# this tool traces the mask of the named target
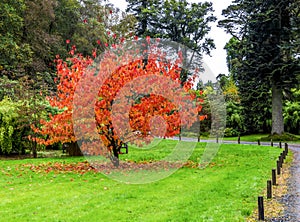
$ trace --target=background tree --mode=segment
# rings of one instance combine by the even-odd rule
[[[210,54],[210,50],[216,48],[211,38],[206,37],[211,28],[209,23],[216,21],[216,18],[213,13],[212,3],[207,2],[201,3],[190,3],[186,0],[180,1],[173,0],[159,1],[128,1],[127,11],[132,13],[135,15],[138,22],[138,26],[136,30],[136,35],[144,37],[148,36],[157,38],[168,39],[181,44],[187,48],[182,47],[173,49],[177,54],[180,50],[187,59],[184,62],[183,66],[189,69],[191,64],[195,64],[196,56],[199,61],[201,61],[203,54]],[[182,83],[187,80],[189,73],[183,70],[181,77]],[[193,51],[192,55],[187,55],[188,51]],[[200,62],[197,66],[201,67],[201,62]]]
[[[25,69],[32,61],[32,51],[29,44],[25,42],[23,38],[24,20],[23,16],[25,12],[26,6],[24,1],[16,0],[5,0],[0,2],[0,66],[0,75],[6,75],[12,78],[18,78],[20,73],[24,73]]]
[[[32,73],[32,77],[37,72],[49,71],[49,62],[50,64],[55,56],[54,49],[59,47],[59,41],[58,36],[53,33],[52,25],[55,20],[54,8],[56,1],[52,0],[43,1],[41,0],[25,0],[26,9],[25,9],[23,17],[24,19],[23,37],[25,42],[29,43],[31,50],[32,50],[34,59],[26,71]]]
[[[156,21],[151,20],[149,16],[157,9],[156,7],[160,5],[162,1],[154,0],[126,0],[128,4],[126,11],[127,12],[131,14],[136,18],[137,22],[135,29],[135,34],[138,36],[145,37],[149,35],[150,35],[149,30],[149,26],[153,25]]]
[[[244,105],[247,124],[248,129],[255,129],[259,122],[252,110],[256,110],[256,113],[266,113],[262,118],[267,119],[266,112],[269,106],[260,104],[266,104],[266,98],[271,98],[272,106],[272,128],[271,133],[283,134],[284,130],[282,110],[283,91],[292,87],[297,84],[296,77],[299,70],[299,58],[295,57],[293,51],[295,36],[292,30],[296,29],[299,30],[299,26],[292,21],[298,19],[291,6],[296,2],[292,0],[288,1],[237,1],[230,5],[227,9],[223,10],[223,14],[226,18],[218,24],[223,27],[239,41],[239,49],[238,51],[241,64],[238,68],[237,82],[242,98],[242,105]],[[270,92],[272,96],[269,96]]]
[[[0,35],[1,40],[0,47],[0,74],[8,76],[11,79],[18,79],[24,76],[34,79],[38,73],[43,74],[46,83],[54,88],[55,85],[53,81],[55,72],[55,65],[53,61],[56,55],[60,55],[63,58],[67,58],[74,44],[85,55],[91,55],[96,48],[98,52],[104,51],[107,45],[123,41],[132,32],[134,25],[134,20],[132,16],[121,14],[110,4],[102,0],[73,0],[69,1],[65,0],[37,0],[5,1],[0,3],[1,12]]]
[[[232,75],[227,76],[224,74],[219,74],[217,77],[217,81],[223,93],[226,104],[226,127],[224,135],[229,137],[233,136],[237,136],[244,133],[245,129],[244,122],[243,110],[243,106],[241,104],[239,92]]]

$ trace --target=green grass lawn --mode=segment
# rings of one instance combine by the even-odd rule
[[[256,206],[257,196],[263,193],[266,183],[266,179],[270,179],[271,169],[275,167],[276,160],[281,150],[277,148],[265,147],[250,145],[231,145],[223,144],[216,156],[207,168],[203,169],[196,168],[191,165],[182,168],[163,180],[147,184],[137,185],[129,185],[115,181],[99,173],[91,172],[84,173],[79,171],[73,172],[59,172],[51,171],[47,173],[43,168],[57,164],[68,166],[72,163],[75,167],[78,162],[83,162],[85,158],[65,158],[10,160],[0,160],[0,221],[113,221],[224,221],[244,221],[246,217],[250,215]],[[143,151],[138,149],[129,149],[129,154],[121,158],[136,161],[153,161],[161,158],[176,141],[163,140],[158,147],[152,150],[147,150],[148,154],[141,158]],[[206,144],[199,142],[189,162],[197,162]],[[45,166],[32,172],[30,166]]]

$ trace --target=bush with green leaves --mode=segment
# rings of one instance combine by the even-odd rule
[[[10,99],[8,97],[4,97],[4,98],[0,103],[0,153],[5,154],[9,154],[13,152],[21,152],[20,148],[22,147],[21,144],[22,138],[21,140],[20,129],[19,130],[18,125],[17,121],[19,117],[20,103],[16,102],[14,102]]]
[[[227,114],[226,123],[226,127],[227,127],[224,135],[229,137],[233,136],[237,136],[245,131],[244,117],[242,114],[243,108],[239,102],[229,101],[227,101],[226,104],[226,110]]]
[[[224,132],[224,136],[227,137],[235,137],[240,135],[240,132],[238,130],[231,128],[226,128]]]
[[[285,130],[288,132],[295,134],[300,134],[300,102],[287,101],[285,104],[284,109],[283,115],[284,117]]]
[[[39,78],[39,82],[27,78],[23,78],[20,80],[11,80],[4,76],[0,78],[0,154],[21,153],[25,153],[25,149],[33,150],[32,152],[36,153],[37,149],[42,149],[45,147],[38,147],[33,142],[28,139],[29,136],[34,137],[35,133],[31,128],[32,125],[38,126],[41,118],[47,119],[49,114],[54,115],[61,111],[58,108],[53,108],[45,98],[49,90],[42,85],[44,75],[40,74]]]

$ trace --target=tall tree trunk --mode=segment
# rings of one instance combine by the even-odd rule
[[[273,134],[275,133],[281,135],[284,131],[283,113],[282,90],[280,87],[276,86],[276,85],[274,82],[272,85],[272,129],[271,133]]]

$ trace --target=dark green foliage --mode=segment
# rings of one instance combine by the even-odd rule
[[[153,11],[150,18],[157,22],[153,26],[149,27],[149,31],[153,37],[164,38],[180,43],[195,51],[196,53],[200,54],[204,53],[209,54],[211,49],[215,47],[212,39],[205,37],[211,29],[209,23],[216,21],[216,17],[212,15],[213,10],[212,3],[205,2],[203,3],[188,3],[186,0],[182,1],[168,0],[170,1],[165,1],[158,7],[154,13]]]
[[[300,134],[300,102],[293,102],[287,101],[284,107],[284,121],[286,129],[286,131],[292,133],[296,134]]]
[[[186,0],[166,0],[162,1],[152,0],[148,1],[142,0],[127,0],[128,4],[127,11],[136,16],[138,23],[136,30],[136,35],[143,37],[149,36],[151,37],[171,40],[181,44],[186,47],[180,47],[176,46],[172,49],[176,54],[180,50],[183,54],[184,58],[188,58],[184,62],[183,66],[188,69],[193,68],[191,64],[195,64],[195,61],[199,61],[197,67],[201,67],[201,61],[203,54],[210,54],[210,51],[215,48],[213,40],[207,36],[211,28],[210,23],[215,22],[216,18],[213,14],[213,10],[212,3],[207,2],[201,3],[190,3]],[[182,83],[186,81],[190,73],[185,69],[181,74]],[[188,49],[192,51],[192,55],[188,55]]]
[[[226,113],[227,111],[226,125],[225,136],[238,136],[239,134],[243,134],[245,131],[245,122],[244,118],[242,114],[243,108],[240,104],[232,101],[228,101],[227,103],[226,101]]]
[[[0,149],[2,154],[20,153],[24,153],[27,148],[33,151],[33,154],[36,154],[37,149],[44,148],[36,146],[36,144],[28,139],[29,136],[34,136],[34,132],[31,128],[32,125],[38,126],[40,118],[47,119],[49,113],[54,114],[60,112],[59,110],[50,106],[49,102],[44,97],[48,94],[46,84],[42,85],[42,81],[34,81],[24,77],[19,80],[10,80],[5,76],[0,79]],[[36,76],[36,80],[41,80],[44,76]]]
[[[5,0],[0,2],[0,75],[16,80],[26,76],[36,81],[36,76],[39,72],[44,74],[44,82],[54,89],[55,85],[53,82],[55,70],[55,65],[54,61],[59,54],[60,58],[65,58],[69,56],[69,52],[75,44],[80,53],[91,56],[94,49],[97,49],[98,54],[102,52],[106,47],[106,43],[111,44],[121,38],[120,34],[127,34],[127,30],[131,28],[133,22],[125,16],[117,16],[115,10],[111,4],[106,4],[106,1],[98,0],[46,0]],[[125,21],[120,32],[116,31],[123,20]],[[112,38],[112,33],[108,35],[108,31],[117,33],[116,38]]]
[[[18,128],[17,119],[18,121],[19,115],[19,111],[21,104],[16,102],[11,101],[9,98],[5,97],[1,102],[0,100],[0,154],[2,154],[19,153],[19,149],[21,146],[20,130]]]
[[[235,129],[231,128],[226,128],[224,132],[224,137],[235,137],[241,134],[240,133],[240,132]]]
[[[4,0],[0,2],[0,75],[8,75],[12,77],[17,77],[20,73],[24,72],[24,70],[32,61],[32,51],[29,44],[23,41],[24,18],[23,17],[26,8],[25,4],[23,0]]]
[[[234,37],[232,37],[226,44],[224,48],[225,49],[227,54],[226,59],[227,65],[230,75],[236,83],[238,79],[237,77],[239,68],[240,68],[242,59],[241,57],[240,46],[241,48],[241,43],[238,38]]]
[[[226,104],[226,128],[224,134],[225,137],[230,137],[237,136],[244,133],[245,131],[245,121],[243,113],[244,108],[241,104],[238,89],[233,79],[232,73],[228,76],[227,76],[223,74],[219,74],[217,77],[218,84],[223,92],[223,94]]]
[[[272,103],[272,132],[282,133],[283,129],[282,102],[282,94],[298,84],[297,79],[297,75],[299,75],[299,57],[297,57],[294,49],[296,44],[299,40],[296,31],[299,33],[299,23],[294,22],[299,20],[299,14],[295,8],[297,0],[285,0],[287,1],[276,0],[244,1],[236,0],[233,4],[223,11],[223,15],[227,18],[219,23],[229,33],[236,37],[227,44],[228,58],[228,64],[239,89],[244,110],[246,125],[248,132],[257,132],[258,129],[268,130],[268,123],[264,122],[269,118],[269,111]],[[272,88],[272,93],[269,89]]]
[[[300,89],[292,89],[292,95],[289,101],[286,101],[284,105],[284,114],[283,112],[285,127],[286,131],[292,133],[300,135]]]
[[[136,28],[135,32],[137,36],[145,36],[150,35],[149,28],[150,25],[154,25],[155,21],[149,18],[157,9],[157,5],[161,4],[161,1],[153,0],[125,0],[129,3],[128,4],[126,11],[134,15],[138,22]]]

